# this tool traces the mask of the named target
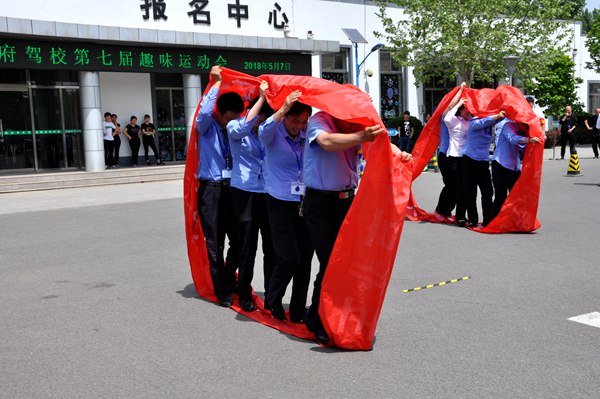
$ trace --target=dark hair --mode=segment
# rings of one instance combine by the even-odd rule
[[[219,96],[216,103],[217,108],[220,113],[223,114],[229,111],[236,113],[242,113],[244,110],[244,103],[241,97],[238,93],[234,92],[227,92],[229,93],[224,93]]]
[[[105,112],[104,115],[105,119],[107,116],[112,116],[110,112]]]
[[[151,115],[145,114],[144,118],[150,118],[150,116]]]
[[[271,116],[274,112],[274,111],[270,105],[265,101],[262,106],[258,113],[259,115],[263,115],[267,118]],[[255,97],[249,104],[247,108],[248,110],[252,108],[256,103],[258,101],[259,97]]]
[[[526,100],[530,103],[535,103],[535,101],[533,97],[529,96],[525,98],[527,99]]]
[[[462,111],[465,107],[465,105],[461,105],[457,110],[455,116],[460,116]]]
[[[306,112],[310,115],[312,115],[312,107],[306,104],[301,103],[297,101],[292,104],[292,105],[289,111],[285,114],[286,116],[291,115],[299,115]]]
[[[136,119],[137,121],[137,117],[135,116],[131,116],[130,121],[133,121],[131,120]]]
[[[117,115],[113,113],[111,116],[112,117],[113,117],[117,118],[118,116]]]
[[[406,115],[410,116],[410,112],[407,110],[406,112],[405,110],[403,114]]]

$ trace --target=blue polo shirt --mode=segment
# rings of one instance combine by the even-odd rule
[[[525,148],[526,144],[518,142],[526,137],[518,135],[519,130],[517,122],[509,121],[503,127],[498,136],[498,140],[492,159],[497,162],[502,166],[507,169],[515,171],[521,171],[521,166],[519,152],[521,148]]]
[[[360,148],[360,145],[352,147],[348,149],[339,151],[327,151],[320,147],[316,139],[319,134],[323,133],[340,132],[329,113],[319,112],[310,118],[307,128],[307,139],[305,152],[304,173],[306,186],[314,189],[332,191],[339,191],[356,188],[358,183],[358,177],[357,168],[358,158],[357,153]]]
[[[224,180],[221,172],[226,168],[225,156],[229,153],[230,149],[224,140],[224,135],[227,134],[214,117],[213,112],[219,92],[219,88],[211,88],[207,94],[203,97],[196,121],[196,126],[198,138],[199,158],[199,162],[197,175],[198,179],[216,181]]]
[[[259,138],[265,149],[265,159],[263,163],[263,168],[265,176],[265,191],[274,198],[285,201],[291,201],[300,202],[300,195],[292,194],[291,189],[292,183],[303,182],[304,144],[306,140],[306,131],[304,130],[299,133],[295,140],[290,137],[285,128],[283,121],[275,122],[272,115],[259,126]]]
[[[233,166],[231,180],[231,186],[245,191],[260,193],[265,193],[265,183],[263,168],[263,164],[265,157],[265,147],[255,135],[252,131],[256,117],[249,121],[244,117],[239,119],[230,121],[227,126],[233,159]]]
[[[448,129],[443,119],[441,119],[440,122],[440,137],[439,152],[442,153],[446,154],[448,150],[449,144],[449,134]]]
[[[493,116],[482,118],[471,118],[469,121],[469,126],[467,134],[467,138],[465,146],[463,147],[462,154],[467,156],[474,160],[481,161],[489,161],[489,152],[492,141],[492,127],[496,122],[496,118]]]

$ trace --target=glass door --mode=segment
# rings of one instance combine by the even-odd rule
[[[183,89],[176,89],[156,89],[157,116],[157,129],[159,133],[159,149],[162,161],[184,161],[186,156],[186,130],[184,100],[184,96]]]
[[[25,88],[18,90],[9,89],[4,90],[0,87],[0,173],[15,172],[21,170],[36,170],[35,161],[33,135],[31,123],[30,100],[29,91]]]
[[[35,131],[36,150],[38,165],[38,169],[66,168],[61,112],[60,89],[41,89],[37,88],[32,90],[33,96],[34,121]]]

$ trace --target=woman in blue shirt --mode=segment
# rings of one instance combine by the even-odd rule
[[[296,91],[287,96],[283,106],[272,116],[267,119],[259,128],[259,137],[265,148],[264,170],[265,174],[265,189],[267,193],[267,205],[276,257],[276,262],[267,291],[265,307],[271,310],[272,316],[283,321],[286,315],[281,301],[292,278],[293,284],[289,312],[290,322],[299,323],[304,322],[312,258],[314,250],[307,231],[301,207],[305,187],[303,177],[304,144],[306,140],[306,127],[312,111],[310,106],[297,102],[302,92]]]

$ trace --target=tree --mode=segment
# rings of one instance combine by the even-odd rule
[[[403,9],[404,18],[395,21],[387,15],[388,1],[375,0],[379,7],[378,15],[383,23],[384,31],[374,33],[391,43],[395,51],[394,56],[401,64],[413,67],[417,83],[423,83],[432,78],[453,78],[458,75],[470,86],[476,79],[491,82],[498,77],[507,77],[506,68],[503,57],[510,55],[518,55],[524,60],[541,57],[550,48],[557,48],[568,43],[566,23],[556,18],[565,16],[565,10],[560,7],[565,0],[457,0],[452,2],[441,0],[395,0],[391,1]]]
[[[583,108],[576,93],[576,87],[584,81],[581,78],[575,77],[575,64],[569,56],[559,51],[553,51],[543,69],[525,83],[525,89],[527,93],[534,95],[538,104],[542,107],[547,107],[547,114],[557,117],[563,112],[566,105],[571,103],[574,113],[581,113]]]
[[[586,63],[586,68],[591,69],[600,74],[600,11],[596,9],[592,13],[592,23],[587,35],[586,45],[588,49],[592,61]]]

